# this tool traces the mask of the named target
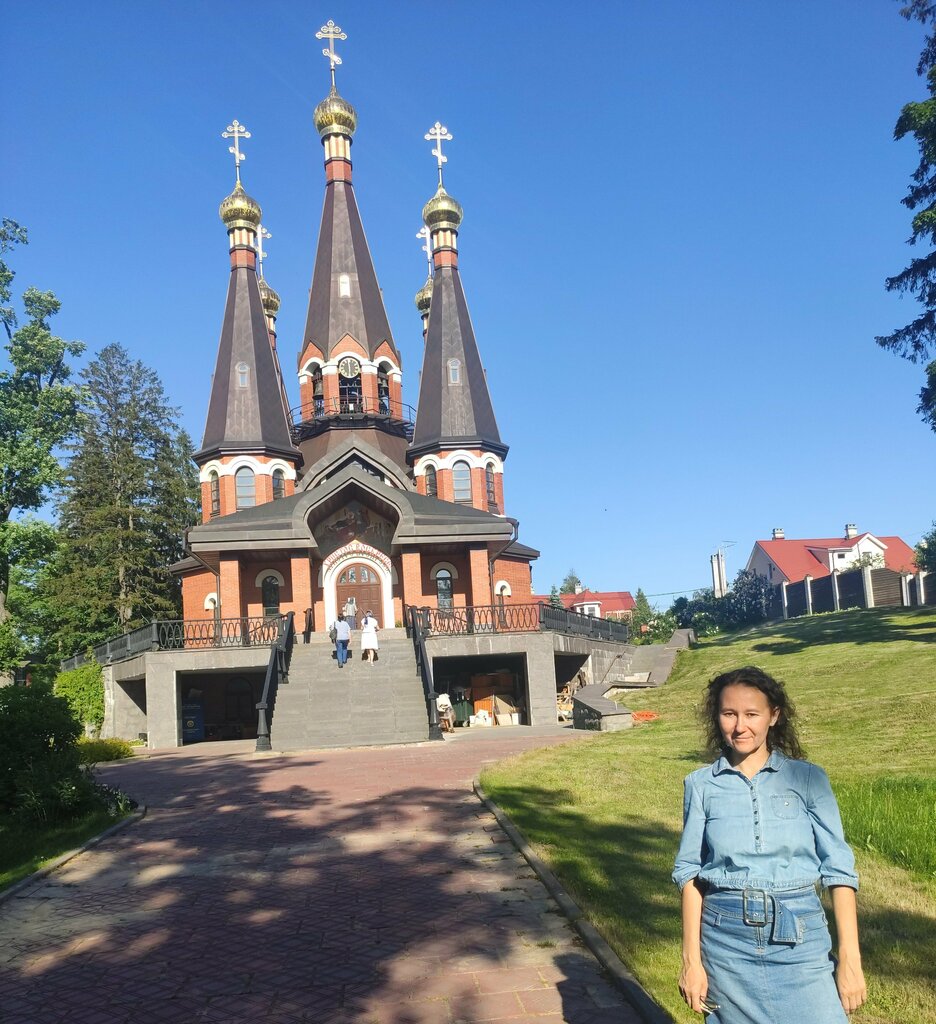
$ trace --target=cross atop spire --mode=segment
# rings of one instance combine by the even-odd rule
[[[423,241],[423,245],[421,246],[421,250],[426,253],[429,269],[429,273],[431,277],[433,265],[431,241],[431,233],[428,227],[424,225],[415,237]]]
[[[442,141],[452,141],[453,137],[446,127],[445,128],[438,120],[425,136],[426,141],[435,141],[436,145],[431,151],[432,155],[436,157],[438,163],[439,185],[441,187],[443,183],[443,164],[447,162],[447,158],[442,151]]]
[[[322,54],[329,59],[332,91],[336,89],[335,68],[342,64],[342,60],[335,51],[334,45],[336,40],[346,40],[347,36],[340,27],[335,24],[331,18],[316,34],[316,39],[329,39],[329,46],[322,50]]]
[[[258,226],[257,241],[258,277],[263,278],[263,261],[267,254],[263,247],[264,241],[272,237],[271,233],[261,224]]]
[[[249,139],[252,135],[236,118],[221,135],[222,138],[233,138],[234,144],[229,147],[229,153],[233,154],[235,159],[236,181],[240,185],[240,163],[245,159],[245,155],[240,150],[239,143],[241,139]]]

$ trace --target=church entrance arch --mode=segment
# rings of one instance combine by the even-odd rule
[[[380,576],[374,567],[363,562],[353,562],[342,566],[337,578],[336,587],[336,608],[347,615],[353,609],[353,628],[359,628],[365,612],[369,609],[373,611],[380,628],[384,625],[382,612],[383,608],[382,590]]]
[[[355,597],[358,629],[365,612],[371,608],[381,629],[394,628],[393,583],[393,568],[390,558],[377,548],[355,539],[327,556],[323,561],[320,580],[324,599],[326,629],[334,622],[349,597]]]

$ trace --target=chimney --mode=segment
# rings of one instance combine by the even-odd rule
[[[784,529],[782,528],[774,528],[772,531],[772,540],[784,540],[785,536]]]
[[[845,525],[845,539],[854,539],[858,534],[857,528],[855,524],[851,523]]]
[[[580,585],[576,585],[574,591],[575,594],[577,595],[582,593],[584,588]]]

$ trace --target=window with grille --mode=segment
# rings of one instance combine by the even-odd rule
[[[255,476],[253,470],[248,467],[242,467],[235,472],[236,506],[238,510],[246,508],[253,507],[256,503]]]
[[[452,577],[450,572],[445,569],[439,569],[436,574],[437,606],[440,610],[450,610],[453,606],[453,596]]]
[[[467,462],[459,461],[454,464],[452,471],[454,495],[455,502],[470,503],[472,499],[471,486],[471,469]]]
[[[212,471],[209,476],[210,502],[210,514],[212,518],[220,515],[220,484],[218,472]]]
[[[261,590],[264,616],[278,616],[280,613],[280,585],[278,579],[271,575],[263,578]]]
[[[488,510],[492,512],[499,512],[496,495],[494,469],[489,463],[485,470],[486,489]]]
[[[460,361],[456,359],[452,359],[448,361],[448,383],[451,385],[457,385],[461,383],[461,379],[460,375],[461,367]]]

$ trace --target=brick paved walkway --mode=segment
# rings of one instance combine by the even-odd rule
[[[472,792],[469,783],[483,763],[562,738],[525,735],[519,731],[480,742],[459,741],[373,750],[343,750],[273,758],[198,756],[189,751],[112,766],[103,774],[150,807],[147,817],[0,906],[0,1020],[5,1024],[174,1024],[259,1022],[333,1024],[454,1024],[465,1022],[636,1024],[638,1019],[601,975],[597,964]]]

